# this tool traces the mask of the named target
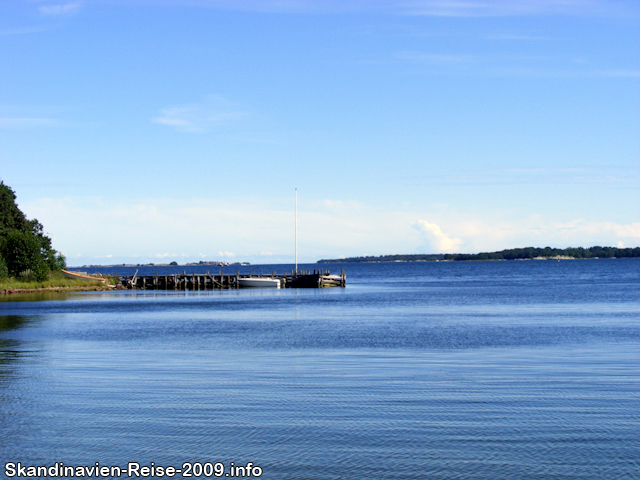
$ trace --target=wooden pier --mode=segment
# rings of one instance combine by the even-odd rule
[[[286,272],[282,274],[260,272],[248,274],[241,274],[237,272],[233,274],[226,274],[221,271],[217,274],[212,274],[208,272],[187,274],[187,273],[167,275],[137,275],[121,277],[121,282],[124,287],[130,289],[157,290],[188,290],[195,291],[234,288],[240,288],[240,279],[249,278],[267,278],[278,279],[282,288],[305,288],[346,287],[346,275],[343,269],[340,275],[331,275],[328,270],[304,270],[296,272]]]

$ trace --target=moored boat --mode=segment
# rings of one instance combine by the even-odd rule
[[[88,281],[99,281],[103,283],[106,283],[106,279],[98,277],[91,276],[65,270],[61,270],[62,273],[65,278],[72,279]]]
[[[281,283],[280,279],[275,278],[263,277],[248,277],[244,278],[239,278],[238,283],[240,287],[263,288],[281,288]]]

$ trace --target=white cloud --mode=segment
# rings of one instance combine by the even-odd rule
[[[76,2],[78,3],[72,3],[53,5],[43,5],[39,7],[40,13],[47,16],[51,16],[68,15],[76,12],[80,7],[82,3]]]
[[[457,252],[459,247],[464,242],[460,239],[456,238],[452,238],[444,234],[439,225],[422,220],[418,220],[415,226],[421,233],[423,233],[428,242],[432,252],[437,253],[452,253]]]
[[[182,132],[201,133],[232,124],[247,116],[247,113],[237,110],[232,103],[217,95],[209,95],[201,103],[192,103],[161,109],[161,116],[153,118],[151,122],[172,127]]]
[[[548,246],[558,247],[581,246],[585,247],[597,245],[606,246],[617,245],[621,242],[632,246],[640,246],[640,222],[625,224],[613,222],[592,221],[577,219],[565,221],[547,220],[538,215],[531,215],[520,219],[517,215],[506,216],[485,217],[481,219],[465,220],[454,222],[452,228],[464,241],[461,251],[467,252],[492,251],[508,248],[531,246],[541,247]]]

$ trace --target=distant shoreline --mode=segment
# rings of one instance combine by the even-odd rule
[[[195,262],[183,264],[179,264],[176,262],[169,263],[127,264],[94,265],[70,266],[69,268],[79,269],[80,268],[102,268],[125,267],[129,268],[134,267],[140,268],[143,267],[180,267],[203,266],[217,266],[221,267],[232,266],[250,266],[250,262],[238,262],[230,263],[218,261],[203,261],[199,262]]]
[[[351,257],[339,259],[323,259],[316,262],[318,263],[386,263],[458,261],[482,261],[529,260],[567,260],[613,258],[640,258],[640,247],[630,248],[606,247],[595,246],[587,248],[582,247],[559,249],[548,247],[541,248],[529,247],[474,254],[407,254],[355,257]]]
[[[320,259],[314,263],[319,264],[370,263],[405,263],[461,261],[466,260],[479,261],[528,260],[566,260],[612,258],[640,258],[640,247],[630,248],[606,247],[595,246],[587,248],[580,247],[561,249],[547,247],[543,248],[530,247],[504,250],[495,252],[483,252],[475,254],[458,253],[448,254],[401,254],[370,256],[363,256],[327,259]],[[241,266],[251,266],[250,262],[239,262],[229,263],[218,261],[201,261],[180,264],[176,262],[157,264],[152,263],[142,264],[121,264],[69,266],[75,270],[81,269],[114,268],[174,267],[179,268],[199,266],[216,266],[220,267]],[[284,266],[290,263],[283,263]],[[302,262],[311,264],[312,262]]]

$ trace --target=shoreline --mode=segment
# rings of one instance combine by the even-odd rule
[[[0,295],[5,296],[9,295],[29,293],[74,292],[81,291],[106,291],[118,288],[119,282],[119,277],[103,275],[94,279],[84,278],[66,278],[61,271],[50,272],[49,278],[41,281],[33,280],[24,280],[11,277],[0,280]]]
[[[99,291],[110,291],[119,290],[123,289],[116,286],[109,286],[103,285],[101,286],[56,286],[32,288],[4,288],[0,289],[0,295],[14,295],[28,293],[53,292],[64,293],[68,292]]]

